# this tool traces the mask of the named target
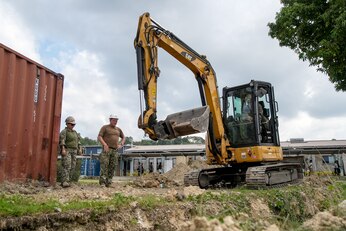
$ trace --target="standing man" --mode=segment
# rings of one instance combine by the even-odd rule
[[[100,165],[101,169],[100,172],[99,185],[105,185],[106,187],[110,187],[114,173],[118,164],[118,149],[125,145],[125,137],[121,129],[116,126],[118,121],[118,117],[113,114],[109,116],[109,124],[103,126],[100,130],[98,135],[98,139],[103,146],[103,151],[100,156]],[[119,138],[121,138],[121,142],[119,142]]]
[[[149,164],[149,173],[152,173],[153,171],[153,163],[151,161]]]
[[[80,139],[80,135],[73,129],[76,124],[74,117],[68,116],[65,121],[67,126],[60,132],[59,139],[59,143],[61,152],[62,160],[62,173],[61,186],[65,188],[70,186],[70,184],[76,165],[76,158],[77,154],[81,154]]]
[[[339,176],[341,172],[340,167],[339,161],[337,160],[335,160],[334,167],[334,174],[337,176]]]

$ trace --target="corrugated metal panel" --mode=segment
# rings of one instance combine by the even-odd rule
[[[100,176],[100,162],[98,159],[84,158],[82,160],[80,175],[81,173],[81,176]]]
[[[54,184],[56,180],[57,147],[59,135],[61,115],[63,84],[64,76],[56,73],[14,51],[0,43],[0,182],[30,179],[44,180]]]

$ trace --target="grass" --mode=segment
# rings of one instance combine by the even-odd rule
[[[91,209],[97,212],[101,212],[112,206],[116,209],[125,206],[129,205],[130,202],[133,201],[133,197],[128,197],[121,194],[117,193],[109,200],[104,201],[90,200],[79,200],[71,201],[67,203],[61,203],[56,200],[51,199],[46,201],[36,201],[32,198],[27,196],[15,194],[16,195],[8,195],[0,194],[0,216],[17,216],[30,215],[44,213],[49,213],[54,212],[58,207],[63,211],[61,212],[84,210],[82,209]]]
[[[171,203],[169,202],[164,198],[155,196],[156,195],[146,195],[143,197],[138,198],[138,204],[139,204],[141,208],[148,209],[152,209],[159,206]]]
[[[44,202],[37,202],[32,199],[32,198],[26,196],[15,194],[17,195],[0,195],[0,216],[19,216],[32,214],[39,213],[53,212],[55,208],[59,206],[60,205],[57,201],[53,200],[49,200]]]
[[[84,178],[80,178],[78,182],[80,184],[88,185],[97,184],[99,183],[99,180],[97,179]]]

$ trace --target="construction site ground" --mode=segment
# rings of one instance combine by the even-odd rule
[[[56,186],[48,186],[41,182],[11,183],[6,181],[0,185],[0,230],[169,230],[265,230],[269,231],[280,230],[346,230],[346,183],[344,179],[334,176],[322,176],[314,175],[306,177],[300,185],[264,190],[250,190],[243,186],[232,189],[210,189],[204,190],[194,186],[183,187],[183,175],[193,168],[200,167],[197,162],[197,166],[188,166],[184,164],[179,164],[170,171],[164,174],[152,173],[137,177],[115,177],[112,186],[108,188],[99,186],[96,179],[82,179],[77,183],[68,188],[63,188],[57,184]]]

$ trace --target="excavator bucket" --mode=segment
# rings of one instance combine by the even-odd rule
[[[164,121],[160,121],[154,128],[155,131],[159,139],[171,139],[186,135],[194,134],[197,133],[206,132],[208,128],[210,111],[209,106],[205,106],[196,108],[176,113],[167,116],[167,117]]]

